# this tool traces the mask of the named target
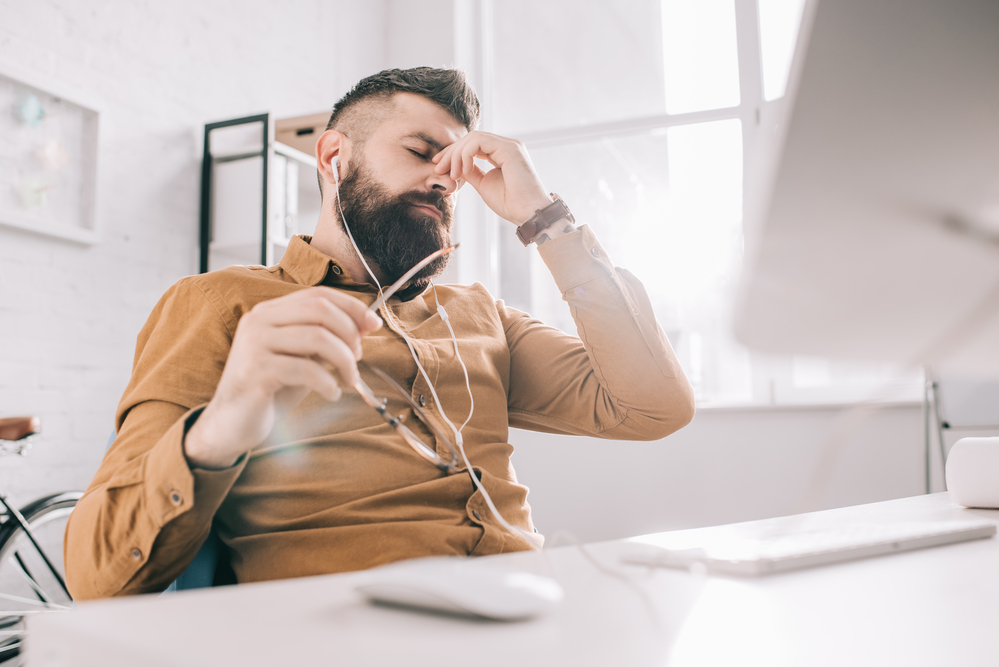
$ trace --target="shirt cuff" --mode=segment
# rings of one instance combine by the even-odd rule
[[[155,482],[146,486],[146,501],[151,515],[159,527],[192,509],[196,502],[199,509],[214,513],[245,466],[246,460],[245,454],[233,466],[220,470],[209,470],[191,467],[184,453],[184,437],[206,406],[202,405],[191,410],[173,425],[150,452],[146,464],[151,469],[157,471],[156,476],[146,476]]]
[[[538,247],[541,258],[548,267],[559,289],[563,293],[590,282],[613,274],[614,269],[606,253],[600,245],[596,237],[587,225],[583,225],[575,231],[550,240]]]

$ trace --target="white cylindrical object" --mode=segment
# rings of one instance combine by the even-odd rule
[[[946,464],[946,482],[952,501],[965,507],[984,508],[999,508],[999,437],[968,437],[960,440],[950,449]]]

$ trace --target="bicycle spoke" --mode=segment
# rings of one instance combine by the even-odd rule
[[[37,553],[41,558],[68,598],[73,599],[62,576],[52,563],[44,550],[36,538],[29,522],[21,513],[21,512],[7,502],[4,496],[0,495],[0,502],[11,516],[20,524],[24,534],[34,546]]]
[[[17,561],[24,573],[26,574],[30,581],[37,581],[22,558],[19,551],[14,551],[13,556]],[[46,601],[45,596],[36,591],[35,590],[36,595],[44,602]]]
[[[19,556],[16,560],[12,556],[9,561],[16,571],[34,591],[37,596],[39,596],[43,603],[49,604],[53,604],[52,600],[42,590],[34,579],[21,565]],[[17,556],[16,551],[14,556]]]

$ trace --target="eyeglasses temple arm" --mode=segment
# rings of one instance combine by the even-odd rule
[[[386,289],[382,291],[382,294],[369,306],[368,310],[375,311],[408,281],[414,275],[420,270],[433,261],[455,250],[461,244],[457,244],[441,249],[433,253],[422,260],[408,271],[394,283]]]

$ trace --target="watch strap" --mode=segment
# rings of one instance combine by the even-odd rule
[[[559,220],[566,219],[572,225],[575,221],[573,215],[566,205],[556,193],[549,194],[555,200],[546,207],[537,210],[533,216],[517,228],[517,235],[525,247],[535,241],[546,229]]]

